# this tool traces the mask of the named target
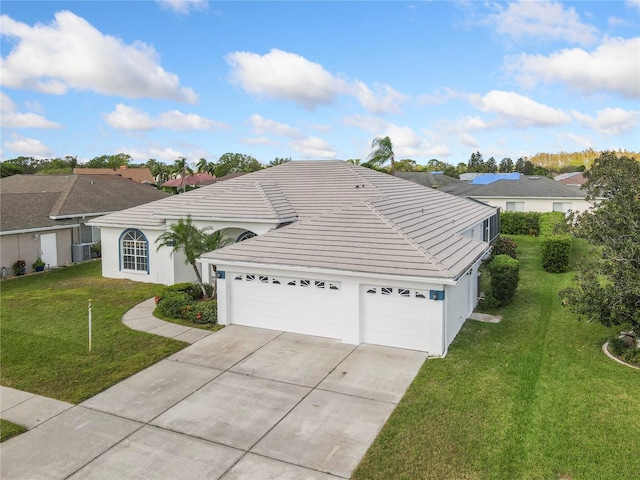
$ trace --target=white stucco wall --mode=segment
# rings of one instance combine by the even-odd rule
[[[547,212],[553,212],[553,202],[572,203],[571,211],[585,212],[592,205],[583,199],[561,198],[550,198],[546,199],[534,198],[495,198],[483,197],[477,199],[492,206],[500,207],[502,212],[507,211],[506,206],[507,202],[524,202],[524,212],[538,212],[542,213]]]

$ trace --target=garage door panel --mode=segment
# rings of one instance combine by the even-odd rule
[[[365,343],[394,346],[401,348],[413,349],[430,352],[437,355],[442,349],[440,319],[436,302],[429,300],[427,295],[420,291],[376,286],[368,286],[362,288],[362,336]]]
[[[328,282],[310,279],[306,280],[258,275],[237,274],[231,276],[231,323],[243,325],[332,338],[341,338],[340,312],[342,311],[342,297],[339,282]]]

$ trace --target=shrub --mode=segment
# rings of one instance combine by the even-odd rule
[[[551,273],[559,273],[567,271],[569,267],[569,260],[572,244],[572,240],[571,235],[555,235],[543,237],[540,242],[542,265],[544,270]]]
[[[196,283],[183,282],[185,283],[178,283],[173,285],[165,286],[160,294],[161,298],[164,294],[174,292],[179,292],[187,294],[191,299],[195,299],[202,298],[202,291]]]
[[[519,279],[519,261],[505,254],[495,256],[491,262],[487,266],[491,276],[490,296],[494,298],[500,305],[504,305],[510,302],[515,294]]]
[[[157,307],[162,314],[172,318],[182,318],[184,307],[193,302],[193,299],[187,293],[179,291],[170,291],[163,294],[157,303]]]
[[[569,233],[569,226],[565,219],[565,215],[561,212],[545,212],[540,215],[539,224],[539,230],[540,236],[549,236]]]
[[[198,302],[190,305],[186,316],[182,317],[194,323],[205,324],[217,324],[217,303],[214,299],[210,301]]]
[[[501,228],[501,233],[513,235],[537,235],[539,224],[540,213],[535,212],[501,212],[500,216]]]
[[[493,245],[491,257],[492,259],[498,255],[507,255],[517,260],[517,245],[512,239],[503,237],[498,237],[495,241]]]

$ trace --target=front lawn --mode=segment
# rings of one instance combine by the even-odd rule
[[[520,285],[513,304],[500,310],[504,320],[497,325],[468,321],[452,345],[446,358],[427,361],[354,474],[355,479],[614,479],[640,479],[640,372],[609,360],[601,351],[602,344],[621,328],[608,329],[598,324],[581,322],[558,302],[557,291],[571,283],[573,273],[549,274],[541,269],[537,238],[514,237],[521,251]],[[586,251],[585,243],[575,242],[572,262],[576,262]]]
[[[5,281],[1,285],[0,359],[2,366],[0,381],[3,385],[72,403],[78,403],[183,348],[188,344],[182,342],[129,329],[120,322],[123,314],[133,306],[154,295],[157,285],[102,278],[100,261],[96,261]],[[92,351],[88,350],[88,300],[92,299],[92,318],[93,330]]]

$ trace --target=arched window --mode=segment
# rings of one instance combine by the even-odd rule
[[[138,230],[128,230],[123,233],[120,240],[121,262],[121,270],[127,270],[140,271],[148,273],[148,242],[145,236]]]
[[[246,231],[239,235],[236,241],[237,242],[241,242],[250,238],[252,238],[256,236],[257,235],[253,232],[249,231]]]

